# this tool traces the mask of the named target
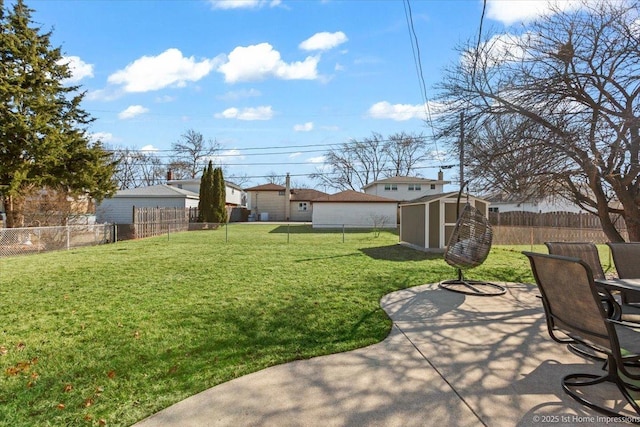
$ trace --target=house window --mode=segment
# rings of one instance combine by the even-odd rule
[[[430,184],[430,188],[431,190],[435,190],[436,189],[436,185],[434,184]]]
[[[410,191],[421,191],[421,184],[409,184],[408,189]]]
[[[308,206],[307,202],[299,202],[298,207],[298,211],[302,212],[307,211],[308,207]]]
[[[397,184],[385,184],[385,188],[384,186],[385,191],[397,191]]]
[[[499,211],[499,207],[489,207],[489,212],[493,212],[498,213]]]
[[[285,191],[283,190],[279,190],[278,193],[279,196],[283,196],[285,195]]]

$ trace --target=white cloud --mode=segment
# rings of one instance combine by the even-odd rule
[[[497,34],[480,46],[480,51],[484,57],[480,57],[477,66],[493,67],[508,61],[519,61],[526,58],[527,54],[525,47],[531,45],[534,40],[534,35],[527,33],[520,35],[514,35],[508,34]],[[474,62],[475,48],[474,50],[463,54],[461,58],[462,64],[470,68],[473,67]]]
[[[237,108],[230,108],[225,110],[221,113],[216,113],[215,118],[233,119],[249,121],[262,120],[269,120],[273,117],[274,113],[271,106],[259,106],[261,107],[249,108],[245,108],[241,110]]]
[[[124,110],[118,114],[118,117],[123,120],[132,118],[145,113],[149,111],[148,109],[140,105],[133,105],[128,107]]]
[[[425,105],[394,104],[393,105],[386,101],[382,101],[371,106],[368,111],[368,116],[377,119],[390,119],[398,121],[404,121],[412,119],[426,119]]]
[[[297,152],[290,154],[288,157],[288,158],[293,159],[298,157],[302,155],[302,152]]]
[[[293,130],[299,132],[308,132],[312,130],[313,130],[314,126],[312,122],[307,122],[303,124],[298,124],[294,125]]]
[[[162,95],[164,96],[159,96],[155,98],[155,102],[160,103],[167,103],[175,101],[176,98],[168,95]]]
[[[552,14],[554,9],[562,11],[576,10],[583,6],[581,0],[564,0],[560,1],[538,0],[487,0],[487,17],[501,22],[507,25],[520,21],[528,21],[538,17]]]
[[[242,99],[261,96],[261,92],[259,90],[251,88],[253,89],[234,91],[230,91],[218,97],[218,99],[229,101],[236,101]]]
[[[237,149],[230,149],[220,152],[218,155],[210,157],[214,164],[223,164],[232,162],[235,160],[241,160],[245,159],[245,156],[241,154],[241,151]]]
[[[151,144],[149,144],[140,148],[140,151],[143,152],[155,152],[159,150],[159,149],[155,147]]]
[[[307,159],[307,162],[310,163],[318,164],[320,163],[324,163],[326,159],[325,156],[319,156],[315,157],[312,157]]]
[[[340,45],[348,41],[347,35],[340,31],[335,33],[321,32],[315,34],[306,40],[300,43],[299,48],[306,51],[315,51],[319,50],[322,51],[331,49]]]
[[[96,132],[89,135],[89,140],[95,143],[99,141],[103,143],[113,141],[114,138],[112,133],[106,132]]]
[[[108,83],[123,85],[126,92],[144,92],[156,90],[171,86],[183,87],[188,82],[198,81],[210,73],[217,63],[217,59],[204,59],[198,62],[192,57],[184,57],[181,51],[173,47],[156,56],[144,56],[127,65],[124,69],[116,72],[108,77]]]
[[[67,64],[72,75],[64,81],[76,83],[83,79],[87,77],[93,77],[93,64],[88,64],[83,61],[80,57],[76,56],[66,56],[57,61],[58,64]]]
[[[232,83],[243,81],[253,81],[262,80],[269,77],[273,77],[285,80],[305,79],[310,80],[318,78],[317,65],[319,61],[319,57],[315,56],[309,56],[303,61],[287,63],[282,60],[279,52],[275,50],[269,43],[262,43],[245,47],[237,47],[227,56],[227,61],[218,67],[218,71],[225,75],[225,82]]]
[[[254,9],[263,7],[267,5],[270,7],[275,7],[281,4],[281,0],[208,0],[214,9]]]

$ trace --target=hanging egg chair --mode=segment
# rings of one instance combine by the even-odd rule
[[[467,192],[467,201],[463,209],[459,213],[460,201],[463,190],[467,183],[461,187],[457,200],[457,206],[458,212],[456,224],[449,240],[443,259],[450,265],[456,268],[458,275],[457,279],[440,282],[440,287],[452,291],[471,295],[486,296],[502,295],[507,291],[503,286],[488,282],[465,279],[463,272],[481,265],[486,259],[491,249],[493,233],[489,222],[485,215],[469,203],[469,197]]]

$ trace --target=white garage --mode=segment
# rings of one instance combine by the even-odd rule
[[[325,196],[311,200],[313,205],[312,222],[313,228],[335,228],[339,227],[356,228],[397,228],[397,217],[398,201],[379,196],[348,190],[335,194]]]
[[[96,222],[103,223],[129,224],[133,223],[133,208],[153,207],[172,208],[197,208],[199,201],[199,195],[190,191],[167,185],[159,185],[123,190],[118,191],[113,197],[103,200],[96,208]]]

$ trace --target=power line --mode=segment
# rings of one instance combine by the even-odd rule
[[[425,82],[418,39],[415,29],[413,19],[412,8],[411,10],[410,0],[404,0],[403,4],[408,27],[412,51],[420,88],[420,92],[423,102],[428,123],[434,136],[435,134],[427,93],[426,83]],[[436,151],[439,151],[436,139],[434,137],[434,144]]]

